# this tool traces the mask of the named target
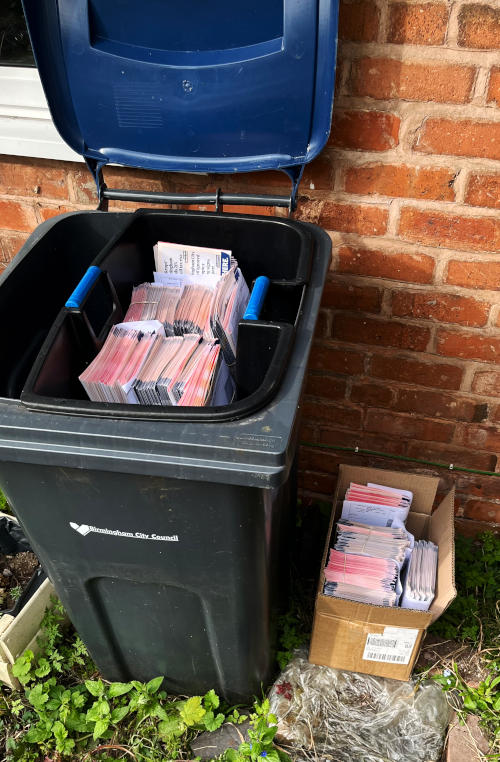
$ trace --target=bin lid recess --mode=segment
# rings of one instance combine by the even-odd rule
[[[296,191],[304,165],[318,155],[328,139],[334,88],[338,0],[152,0],[22,0],[36,61],[53,120],[63,139],[86,159],[97,180],[104,165],[110,163],[163,171],[231,173],[281,168],[289,174]]]

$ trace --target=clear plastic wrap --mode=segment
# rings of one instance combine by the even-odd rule
[[[271,710],[278,718],[278,739],[288,751],[295,750],[292,756],[295,760],[331,760],[335,762],[432,762],[440,759],[445,733],[450,717],[450,711],[444,694],[438,684],[428,680],[420,684],[416,681],[403,682],[309,664],[305,652],[299,652],[277,679],[270,692]]]

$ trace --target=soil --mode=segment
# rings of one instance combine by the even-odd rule
[[[481,653],[475,648],[453,640],[444,640],[434,635],[428,634],[427,635],[416,666],[417,671],[428,670],[430,675],[440,673],[446,668],[451,668],[452,661],[456,663],[461,676],[470,686],[476,686],[487,677],[488,673],[485,668]]]
[[[12,608],[19,597],[20,592],[24,589],[39,565],[38,559],[34,553],[27,551],[12,555],[6,555],[0,554],[0,612],[8,610]]]

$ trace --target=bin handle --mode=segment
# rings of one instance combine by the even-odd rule
[[[65,304],[66,308],[71,309],[79,309],[92,287],[99,277],[102,271],[99,267],[94,265],[95,266],[90,266],[82,278]]]
[[[265,276],[259,276],[255,280],[247,307],[243,317],[246,320],[258,320],[270,283],[270,279]]]

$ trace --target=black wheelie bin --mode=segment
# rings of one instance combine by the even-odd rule
[[[335,0],[221,0],[211,4],[190,0],[177,4],[156,0],[24,0],[24,6],[39,71],[56,126],[68,144],[83,155],[98,187],[100,210],[63,215],[38,227],[0,280],[1,353],[0,380],[0,484],[75,625],[105,678],[110,680],[147,679],[164,674],[166,689],[178,693],[200,693],[212,687],[230,701],[246,700],[273,676],[276,617],[287,591],[289,530],[296,498],[295,469],[301,394],[331,248],[330,238],[319,227],[287,218],[224,213],[223,204],[294,206],[303,166],[320,152],[329,134],[335,65],[337,6]],[[101,404],[88,401],[77,378],[96,353],[93,343],[127,308],[133,286],[152,277],[153,246],[158,240],[231,249],[249,286],[262,274],[272,281],[258,320],[240,322],[236,366],[236,401],[223,407],[188,408]],[[291,183],[290,197],[213,193],[192,197],[106,188],[102,168],[109,163],[168,171],[223,173],[275,169],[287,172]],[[175,208],[113,213],[104,210],[108,199],[169,203]],[[215,204],[215,211],[192,212],[178,208],[182,204]],[[103,276],[91,283],[85,272],[97,264]]]

